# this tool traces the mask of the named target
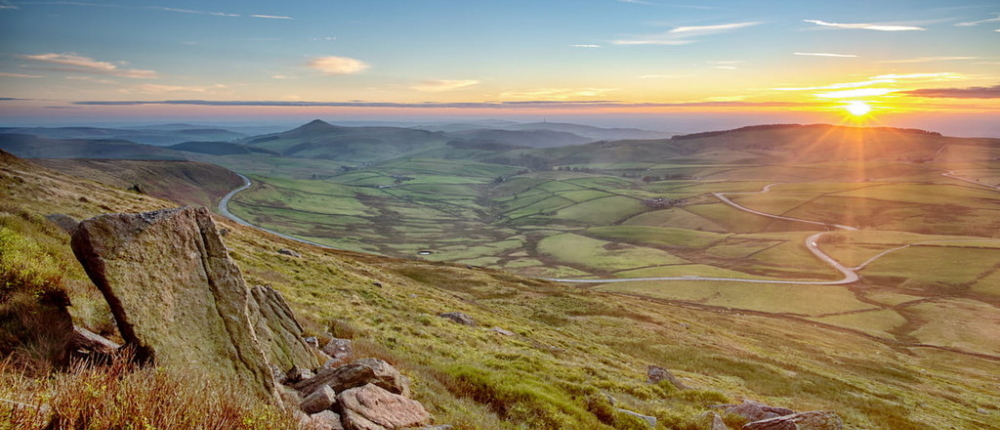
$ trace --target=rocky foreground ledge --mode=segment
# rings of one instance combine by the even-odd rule
[[[317,430],[386,430],[428,425],[434,420],[419,402],[410,399],[409,380],[385,361],[374,359],[353,360],[348,341],[336,339],[326,346],[330,355],[303,340],[302,328],[279,292],[265,286],[248,287],[238,267],[229,256],[207,208],[185,207],[138,214],[109,214],[82,221],[72,236],[72,249],[109,304],[122,337],[140,359],[158,366],[178,368],[193,374],[203,374],[254,393],[264,399],[295,408],[302,428]]]

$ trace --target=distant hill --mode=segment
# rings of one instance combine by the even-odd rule
[[[127,129],[88,127],[60,127],[0,128],[0,133],[13,134],[25,134],[54,139],[97,139],[126,140],[138,143],[161,146],[171,145],[184,142],[201,140],[210,141],[232,141],[247,137],[245,134],[224,129],[207,126],[196,126],[185,124],[166,125],[163,129],[148,128],[144,127]]]
[[[167,147],[173,150],[200,153],[212,155],[240,155],[259,154],[280,155],[278,152],[243,144],[227,142],[185,142]]]
[[[672,137],[673,133],[630,128],[604,128],[568,123],[558,123],[542,122],[538,123],[515,124],[504,126],[505,129],[512,130],[545,130],[576,134],[594,141],[603,140],[629,140],[652,139],[660,139]]]
[[[593,140],[572,133],[547,130],[512,130],[479,129],[473,130],[459,131],[448,133],[449,136],[473,142],[485,142],[496,143],[513,146],[519,146],[535,148],[544,148],[584,144]]]
[[[336,126],[319,120],[315,120],[298,128],[284,132],[244,139],[240,143],[276,152],[288,157],[307,158],[317,158],[347,161],[377,161],[386,160],[417,152],[444,147],[450,139],[445,134],[415,129],[391,127],[348,127]]]
[[[152,196],[172,201],[181,205],[205,206],[214,210],[219,200],[230,191],[242,185],[244,181],[232,171],[216,165],[190,161],[156,160],[61,159],[33,159],[33,163],[67,174],[92,180],[119,188],[130,188]]]
[[[55,139],[23,134],[0,134],[0,148],[24,158],[40,158],[139,159],[186,160],[185,156],[181,153],[165,148],[149,145],[139,144],[123,140],[101,139]]]
[[[658,140],[625,140],[610,142],[597,142],[581,146],[541,149],[518,154],[523,159],[544,160],[550,165],[626,162],[728,163],[777,164],[784,163],[812,163],[828,161],[889,159],[920,162],[932,159],[944,145],[990,146],[1000,144],[1000,139],[964,138],[945,137],[937,133],[911,129],[846,127],[822,124],[811,125],[786,124],[745,127],[740,129],[699,133]]]

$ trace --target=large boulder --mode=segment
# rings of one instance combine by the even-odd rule
[[[328,410],[323,411],[309,416],[309,417],[302,427],[305,430],[344,430],[340,415]]]
[[[321,350],[331,358],[327,362],[323,364],[323,367],[332,368],[338,367],[352,360],[354,356],[353,351],[353,342],[349,339],[332,338]]]
[[[766,419],[749,423],[743,426],[743,430],[843,430],[843,423],[839,415],[831,411],[810,411]]]
[[[313,350],[302,338],[303,330],[281,294],[270,287],[260,285],[256,285],[250,288],[251,296],[249,303],[249,314],[258,338],[270,363],[280,369],[283,374],[296,366],[303,369],[313,369],[322,365]]]
[[[345,390],[370,384],[378,386],[392,393],[410,397],[409,380],[393,367],[383,360],[372,358],[365,358],[337,368],[320,370],[314,377],[293,385],[302,395],[307,396],[325,386],[329,386],[339,393]]]
[[[647,383],[656,384],[662,381],[666,380],[672,385],[679,389],[688,389],[688,387],[667,369],[656,365],[649,365],[647,371]]]
[[[83,221],[71,240],[73,251],[109,303],[120,332],[126,343],[134,347],[138,358],[154,361],[161,366],[182,368],[196,374],[211,375],[233,382],[265,397],[277,396],[265,351],[258,339],[250,312],[252,297],[238,268],[230,258],[207,209],[185,207],[138,214],[108,214]]]
[[[727,406],[724,412],[739,415],[747,419],[748,422],[752,422],[772,418],[794,414],[795,411],[785,408],[769,406],[761,403],[749,400],[744,400],[742,404]]]
[[[419,426],[431,423],[432,417],[419,402],[389,392],[372,384],[346,390],[338,395],[337,400],[341,407],[343,414],[343,422],[347,430],[388,430]]]

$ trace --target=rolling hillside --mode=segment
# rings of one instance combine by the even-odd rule
[[[437,418],[437,422],[461,429],[573,428],[644,428],[616,407],[656,417],[658,429],[704,429],[700,416],[715,405],[751,399],[799,410],[836,410],[850,428],[927,430],[952,427],[990,430],[998,413],[994,358],[887,340],[792,313],[767,314],[705,303],[643,297],[628,293],[608,293],[518,277],[505,272],[444,263],[425,262],[322,249],[281,239],[222,219],[215,221],[231,232],[223,239],[250,284],[266,284],[283,293],[310,335],[353,338],[357,355],[384,358],[414,379],[414,394]],[[81,219],[109,211],[139,211],[165,207],[168,203],[75,178],[0,153],[0,227],[7,234],[46,243],[46,258],[73,262],[65,234],[55,228],[33,225],[46,222],[33,214],[64,213]],[[77,323],[97,330],[102,311],[87,300],[93,288],[78,268],[63,275],[73,289],[74,316]],[[671,369],[690,390],[646,382],[646,367],[653,364]],[[845,300],[828,292],[820,299],[795,296],[797,304],[822,308]],[[453,311],[465,312],[478,323],[473,327],[456,324],[435,315]],[[0,395],[30,404],[38,399],[1,384]],[[706,246],[719,242],[719,235],[696,234],[687,246]],[[900,303],[906,299],[895,293],[873,291],[869,300]],[[727,428],[739,429],[740,417],[725,415]],[[301,258],[279,254],[278,249],[294,249]],[[672,240],[673,235],[658,237],[643,235],[648,240]],[[597,230],[607,237],[627,231]],[[761,235],[760,240],[775,241],[780,235]],[[964,300],[968,312],[979,306]],[[941,330],[939,325],[927,325],[926,330]]]
[[[0,148],[24,158],[79,158],[102,159],[149,159],[172,160],[186,160],[185,156],[179,152],[156,146],[140,144],[123,140],[87,139],[53,139],[24,134],[0,134]]]

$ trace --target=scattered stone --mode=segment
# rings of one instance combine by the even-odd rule
[[[686,385],[675,376],[667,369],[659,366],[649,365],[647,371],[647,382],[651,384],[656,384],[664,380],[669,381],[674,386],[679,389],[690,389]]]
[[[336,392],[328,386],[324,386],[304,398],[303,398],[299,406],[302,411],[308,414],[314,414],[331,408],[336,402]]]
[[[313,347],[318,349],[319,347],[319,342],[318,338],[314,336],[310,336],[303,339],[307,344]]]
[[[215,375],[244,387],[266,398],[274,398],[276,391],[265,353],[255,334],[249,313],[251,295],[237,266],[230,258],[207,209],[186,207],[138,214],[109,214],[82,221],[71,242],[73,251],[109,303],[121,334],[127,344],[134,346],[138,359],[155,361],[158,365]]]
[[[725,423],[722,418],[718,413],[714,412],[705,412],[701,417],[701,423],[708,424],[709,430],[729,430],[729,427]]]
[[[389,392],[371,383],[363,386],[346,390],[338,395],[337,400],[343,410],[343,422],[347,430],[387,430],[418,426],[429,424],[432,418],[419,402]]]
[[[747,419],[748,422],[752,422],[783,416],[794,414],[796,412],[790,409],[770,406],[761,403],[748,400],[744,400],[740,405],[730,405],[725,408],[725,412],[740,415]]]
[[[303,330],[281,294],[272,288],[261,285],[256,285],[250,288],[249,315],[258,339],[264,349],[265,354],[271,364],[278,366],[282,375],[294,366],[310,369],[318,367],[321,363],[309,347],[301,338]]]
[[[219,231],[220,236],[225,236],[229,233],[229,229],[225,228],[221,228]]]
[[[468,326],[475,327],[476,325],[475,321],[469,316],[461,312],[450,312],[439,314],[439,316],[450,320],[454,322],[459,324]]]
[[[278,253],[281,254],[286,255],[297,258],[301,258],[301,254],[293,250],[283,248],[278,250]]]
[[[64,214],[50,214],[45,217],[46,219],[54,224],[65,232],[70,236],[74,235],[79,225],[79,221],[72,217]]]
[[[494,327],[490,330],[500,335],[507,336],[515,336],[515,333],[504,329],[499,327]]]
[[[765,419],[751,422],[743,426],[743,430],[843,430],[843,423],[839,415],[831,411],[810,411]]]
[[[657,422],[657,417],[643,415],[636,412],[623,409],[615,409],[619,412],[644,420],[650,427],[655,427]]]
[[[304,380],[309,379],[315,376],[313,372],[308,369],[301,368],[298,366],[294,366],[284,375],[285,383],[292,384],[300,382]]]
[[[105,338],[82,327],[73,326],[73,334],[70,340],[70,350],[83,350],[100,355],[106,356],[110,356],[117,352],[120,345]]]
[[[352,341],[347,339],[332,338],[321,350],[331,358],[322,366],[326,368],[335,368],[347,363],[353,358],[353,350]]]
[[[382,289],[383,285],[382,283],[377,281],[373,281],[373,286],[375,286]]]
[[[315,377],[309,379],[293,385],[303,395],[307,396],[316,390],[324,386],[328,386],[339,392],[368,384],[373,384],[389,391],[406,397],[410,396],[409,380],[390,365],[383,360],[372,358],[365,358],[337,368],[320,370]]]
[[[126,190],[131,191],[142,194],[148,194],[142,185],[138,183],[135,183]]]
[[[305,430],[344,430],[340,415],[332,411],[326,410],[310,415],[304,427]]]

